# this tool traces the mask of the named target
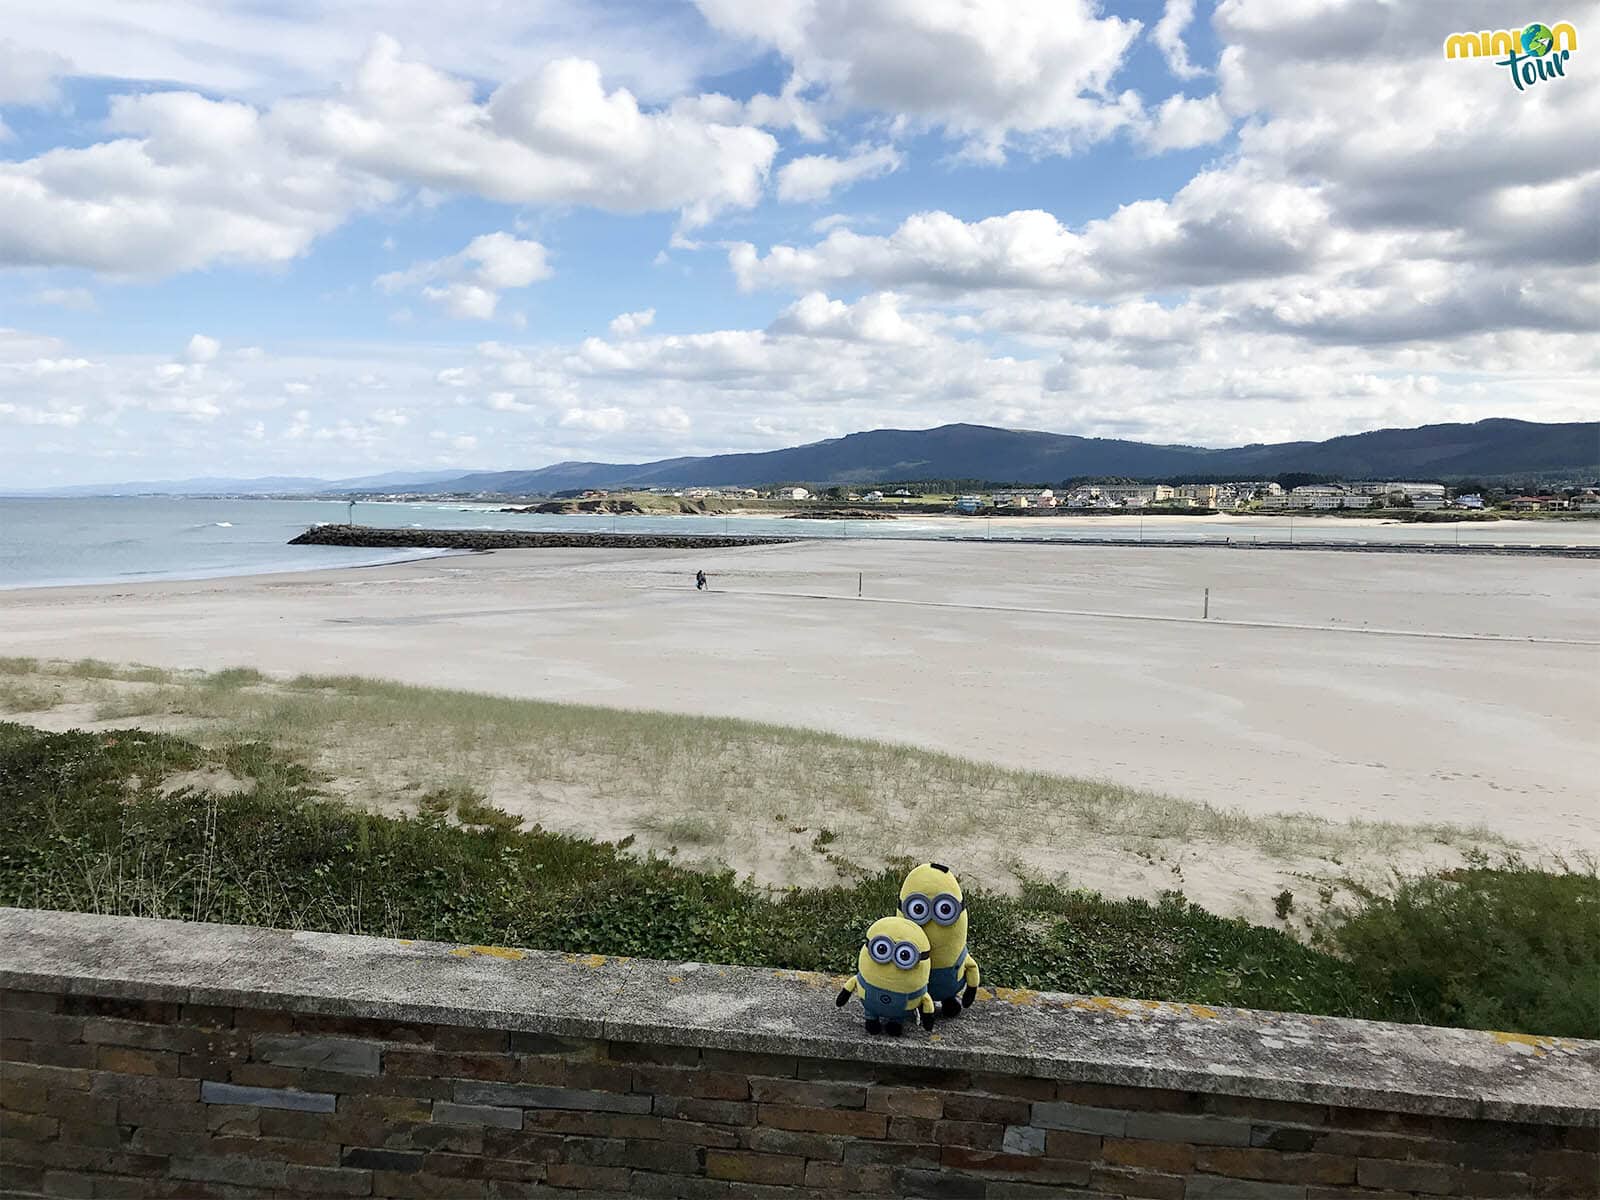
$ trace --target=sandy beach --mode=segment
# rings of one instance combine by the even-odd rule
[[[0,598],[0,653],[205,668],[247,664],[271,673],[352,673],[515,696],[756,719],[912,744],[1012,767],[1098,778],[1253,813],[1306,812],[1330,817],[1478,825],[1538,846],[1600,850],[1593,781],[1600,773],[1594,718],[1600,667],[1600,573],[1587,561],[1284,552],[857,542],[711,551],[511,551],[376,568],[197,582],[13,591]],[[709,594],[692,589],[695,568],[712,576]]]

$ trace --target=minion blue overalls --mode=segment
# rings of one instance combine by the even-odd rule
[[[963,946],[955,962],[949,966],[931,969],[926,991],[937,1003],[958,996],[963,990],[962,970],[969,951]]]
[[[866,1018],[886,1021],[903,1022],[912,1017],[911,1006],[930,990],[926,986],[910,992],[888,991],[866,981],[858,973],[855,980],[861,991]]]

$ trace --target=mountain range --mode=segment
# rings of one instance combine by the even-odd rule
[[[428,490],[462,493],[540,494],[573,489],[692,485],[843,484],[930,479],[978,479],[996,482],[1055,482],[1077,477],[1167,478],[1180,476],[1258,479],[1299,472],[1357,479],[1444,479],[1571,472],[1575,476],[1600,476],[1600,423],[1549,424],[1491,418],[1474,423],[1379,430],[1322,441],[1260,444],[1224,449],[1157,444],[960,424],[924,430],[876,430],[777,451],[670,459],[638,464],[567,462],[535,470],[483,472],[425,485]]]
[[[1222,449],[1095,438],[958,423],[922,430],[875,430],[776,451],[677,458],[641,463],[565,462],[533,470],[392,472],[337,481],[284,476],[261,479],[201,479],[71,487],[11,495],[258,494],[544,494],[575,489],[697,485],[852,484],[929,479],[970,479],[1006,483],[1050,483],[1084,477],[1263,479],[1293,473],[1360,479],[1417,480],[1539,476],[1589,480],[1600,476],[1600,423],[1538,423],[1508,419],[1487,419],[1470,424],[1437,424],[1408,429],[1383,429],[1325,440],[1251,445]]]

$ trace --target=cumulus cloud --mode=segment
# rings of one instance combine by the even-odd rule
[[[1191,63],[1183,35],[1194,18],[1195,0],[1166,0],[1165,8],[1152,33],[1152,38],[1161,52],[1170,72],[1177,78],[1189,79],[1202,74],[1202,70]]]
[[[545,247],[536,241],[519,239],[503,231],[475,237],[461,252],[440,259],[418,263],[405,270],[385,274],[376,279],[377,286],[391,293],[418,287],[425,298],[444,308],[451,316],[462,319],[488,319],[494,316],[502,291],[526,287],[551,275]]]
[[[904,317],[899,310],[899,298],[891,293],[880,293],[868,296],[853,304],[831,299],[822,292],[812,292],[784,310],[768,329],[774,334],[796,334],[809,337],[906,345],[915,345],[928,341],[928,335],[922,327]]]
[[[728,207],[748,207],[759,200],[777,143],[764,130],[703,119],[684,104],[648,111],[625,89],[606,90],[594,62],[572,59],[548,63],[532,75],[503,84],[480,103],[471,83],[403,57],[396,41],[379,37],[349,86],[332,96],[282,100],[264,109],[182,91],[113,97],[108,125],[118,138],[79,148],[57,148],[23,161],[0,163],[0,264],[82,266],[113,273],[154,276],[226,262],[276,264],[296,257],[354,212],[389,202],[417,188],[476,195],[509,204],[586,204],[613,212],[678,211],[685,225],[701,224]]]
[[[195,333],[186,345],[185,356],[190,363],[207,363],[213,361],[217,356],[220,350],[220,342],[216,339],[203,334]]]
[[[1162,103],[1140,133],[1142,142],[1153,151],[1188,149],[1217,142],[1226,135],[1232,126],[1232,121],[1216,95],[1199,98],[1174,95]]]
[[[324,99],[283,102],[274,110],[290,137],[306,148],[383,178],[522,204],[584,204],[614,212],[681,211],[688,225],[701,224],[722,209],[756,204],[777,145],[771,135],[757,128],[705,118],[687,101],[649,112],[625,89],[606,90],[596,63],[581,59],[551,61],[531,75],[500,85],[482,104],[476,101],[472,84],[403,57],[396,41],[379,38],[347,91]]]
[[[0,265],[79,266],[114,274],[155,275],[195,269],[220,262],[262,264],[282,262],[300,255],[316,237],[336,227],[350,210],[391,198],[395,190],[384,181],[352,175],[330,160],[297,154],[251,106],[184,93],[155,93],[112,98],[108,126],[122,137],[81,148],[56,148],[28,160],[0,163],[0,207],[8,216],[0,226]]]
[[[835,191],[861,180],[879,177],[899,169],[904,158],[893,146],[881,146],[862,150],[845,158],[822,155],[809,155],[792,160],[780,169],[778,176],[778,199],[788,202],[818,202],[830,198]]]
[[[1201,173],[1169,201],[1138,201],[1075,232],[1049,213],[1032,209],[967,223],[945,212],[915,214],[889,235],[869,236],[838,228],[812,247],[773,246],[764,256],[746,242],[730,249],[730,263],[741,286],[811,288],[844,281],[875,287],[913,287],[939,292],[1024,288],[1106,296],[1147,287],[1193,286],[1302,270],[1336,249],[1339,239],[1326,228],[1325,209],[1314,190],[1255,178],[1237,170]]]
[[[57,54],[26,47],[9,38],[0,38],[0,105],[41,106],[55,103],[59,98],[58,78],[66,74],[70,68],[68,60]]]
[[[741,0],[698,0],[701,11],[716,28],[771,47],[791,62],[795,79],[826,92],[836,105],[904,117],[941,128],[968,142],[972,154],[999,158],[1013,134],[1034,137],[1038,146],[1064,151],[1102,139],[1128,123],[1137,109],[1136,98],[1108,94],[1110,83],[1140,27],[1139,22],[1101,15],[1092,0],[885,0],[867,5],[847,0],[773,0],[757,5]]]
[[[656,311],[652,308],[635,312],[621,313],[610,321],[609,330],[614,337],[626,338],[635,336],[653,324]]]

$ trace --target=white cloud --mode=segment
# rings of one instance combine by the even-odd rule
[[[216,359],[221,347],[220,342],[216,339],[196,332],[191,338],[186,347],[185,356],[190,363],[208,363]]]
[[[726,49],[703,36],[704,25],[692,11],[656,10],[645,16],[630,8],[506,4],[499,0],[458,0],[446,6],[424,0],[362,0],[334,5],[262,4],[253,0],[165,0],[158,6],[99,5],[76,2],[30,6],[26,19],[9,22],[8,36],[19,40],[24,62],[69,55],[78,74],[182,86],[261,99],[315,91],[342,74],[368,50],[374,29],[385,29],[406,44],[425,47],[441,69],[474,79],[505,79],[527,70],[531,53],[548,60],[580,54],[598,60],[606,73],[654,100],[682,94],[696,79],[731,65]]]
[[[1019,288],[1108,296],[1140,289],[1194,286],[1303,270],[1338,248],[1337,235],[1327,227],[1325,207],[1314,190],[1261,180],[1237,170],[1201,173],[1169,201],[1138,201],[1074,232],[1049,213],[1032,209],[967,223],[945,212],[917,213],[886,236],[867,236],[839,228],[811,247],[773,246],[764,256],[746,242],[730,249],[730,262],[742,288],[769,286],[808,289],[844,282],[875,287],[914,287],[936,293]]]
[[[904,317],[899,310],[899,298],[891,293],[879,293],[868,296],[853,304],[831,299],[821,292],[812,292],[784,310],[768,329],[773,334],[796,334],[814,338],[834,339],[904,345],[917,345],[929,340],[925,329]]]
[[[294,258],[356,211],[378,206],[419,188],[476,195],[504,203],[589,205],[615,212],[678,211],[685,225],[701,224],[728,207],[748,207],[759,201],[777,141],[760,129],[699,119],[684,105],[646,111],[626,89],[605,90],[595,63],[573,59],[548,63],[533,75],[501,85],[480,104],[471,83],[403,58],[395,41],[379,37],[349,86],[333,96],[282,100],[264,109],[181,91],[113,97],[108,127],[122,137],[80,148],[58,148],[20,162],[0,162],[0,265],[76,265],[118,274],[159,275],[226,262],[270,265]]]
[[[1218,96],[1191,98],[1174,94],[1160,105],[1148,126],[1141,130],[1141,141],[1153,151],[1188,149],[1215,142],[1226,136],[1232,125],[1232,120],[1223,108]]]
[[[614,337],[626,338],[635,336],[652,325],[655,317],[655,309],[651,308],[645,310],[623,313],[612,319],[609,325],[609,330]]]
[[[1190,79],[1202,74],[1202,70],[1191,63],[1183,35],[1194,18],[1195,0],[1166,0],[1165,8],[1152,33],[1152,38],[1160,50],[1171,73],[1179,79]]]
[[[879,177],[899,169],[904,158],[893,146],[880,146],[861,150],[845,158],[822,155],[810,155],[791,160],[778,172],[778,197],[785,202],[814,202],[826,200],[837,190],[861,180]]]
[[[69,71],[71,65],[60,55],[27,47],[7,37],[0,37],[0,105],[41,106],[55,104],[59,98],[58,78]]]
[[[824,234],[836,228],[850,225],[857,222],[858,218],[852,214],[840,213],[835,212],[824,216],[812,222],[809,228],[812,232]]]
[[[614,212],[681,211],[688,225],[703,223],[722,209],[756,204],[777,145],[771,135],[750,126],[705,119],[686,101],[648,112],[624,88],[606,92],[596,63],[578,58],[549,62],[531,75],[500,85],[482,104],[476,101],[472,84],[403,58],[397,43],[381,36],[359,69],[353,86],[335,98],[283,102],[274,111],[289,137],[303,148],[388,180],[520,204],[584,204]]]
[[[868,4],[847,0],[697,0],[712,26],[774,48],[792,63],[795,80],[824,90],[836,105],[898,116],[941,128],[967,141],[973,154],[998,158],[1013,135],[1029,135],[1040,149],[1067,150],[1102,139],[1128,123],[1137,110],[1137,98],[1110,95],[1109,86],[1141,24],[1100,14],[1093,0],[881,0]]]
[[[628,425],[628,414],[619,407],[604,407],[594,408],[572,407],[567,410],[560,419],[560,425],[565,428],[578,428],[607,433],[619,432]]]
[[[495,313],[502,291],[526,287],[551,275],[545,248],[536,241],[518,239],[505,231],[477,236],[461,252],[444,258],[415,264],[408,269],[379,276],[375,284],[390,293],[420,286],[422,296],[442,306],[453,317],[464,319],[490,319]]]
[[[113,97],[107,125],[123,137],[81,148],[58,148],[20,162],[0,162],[0,207],[8,216],[0,226],[0,265],[69,265],[117,274],[150,275],[195,269],[219,262],[262,264],[282,262],[300,255],[316,237],[338,225],[349,210],[393,196],[393,188],[381,181],[354,176],[331,161],[296,154],[251,107],[181,92]]]

